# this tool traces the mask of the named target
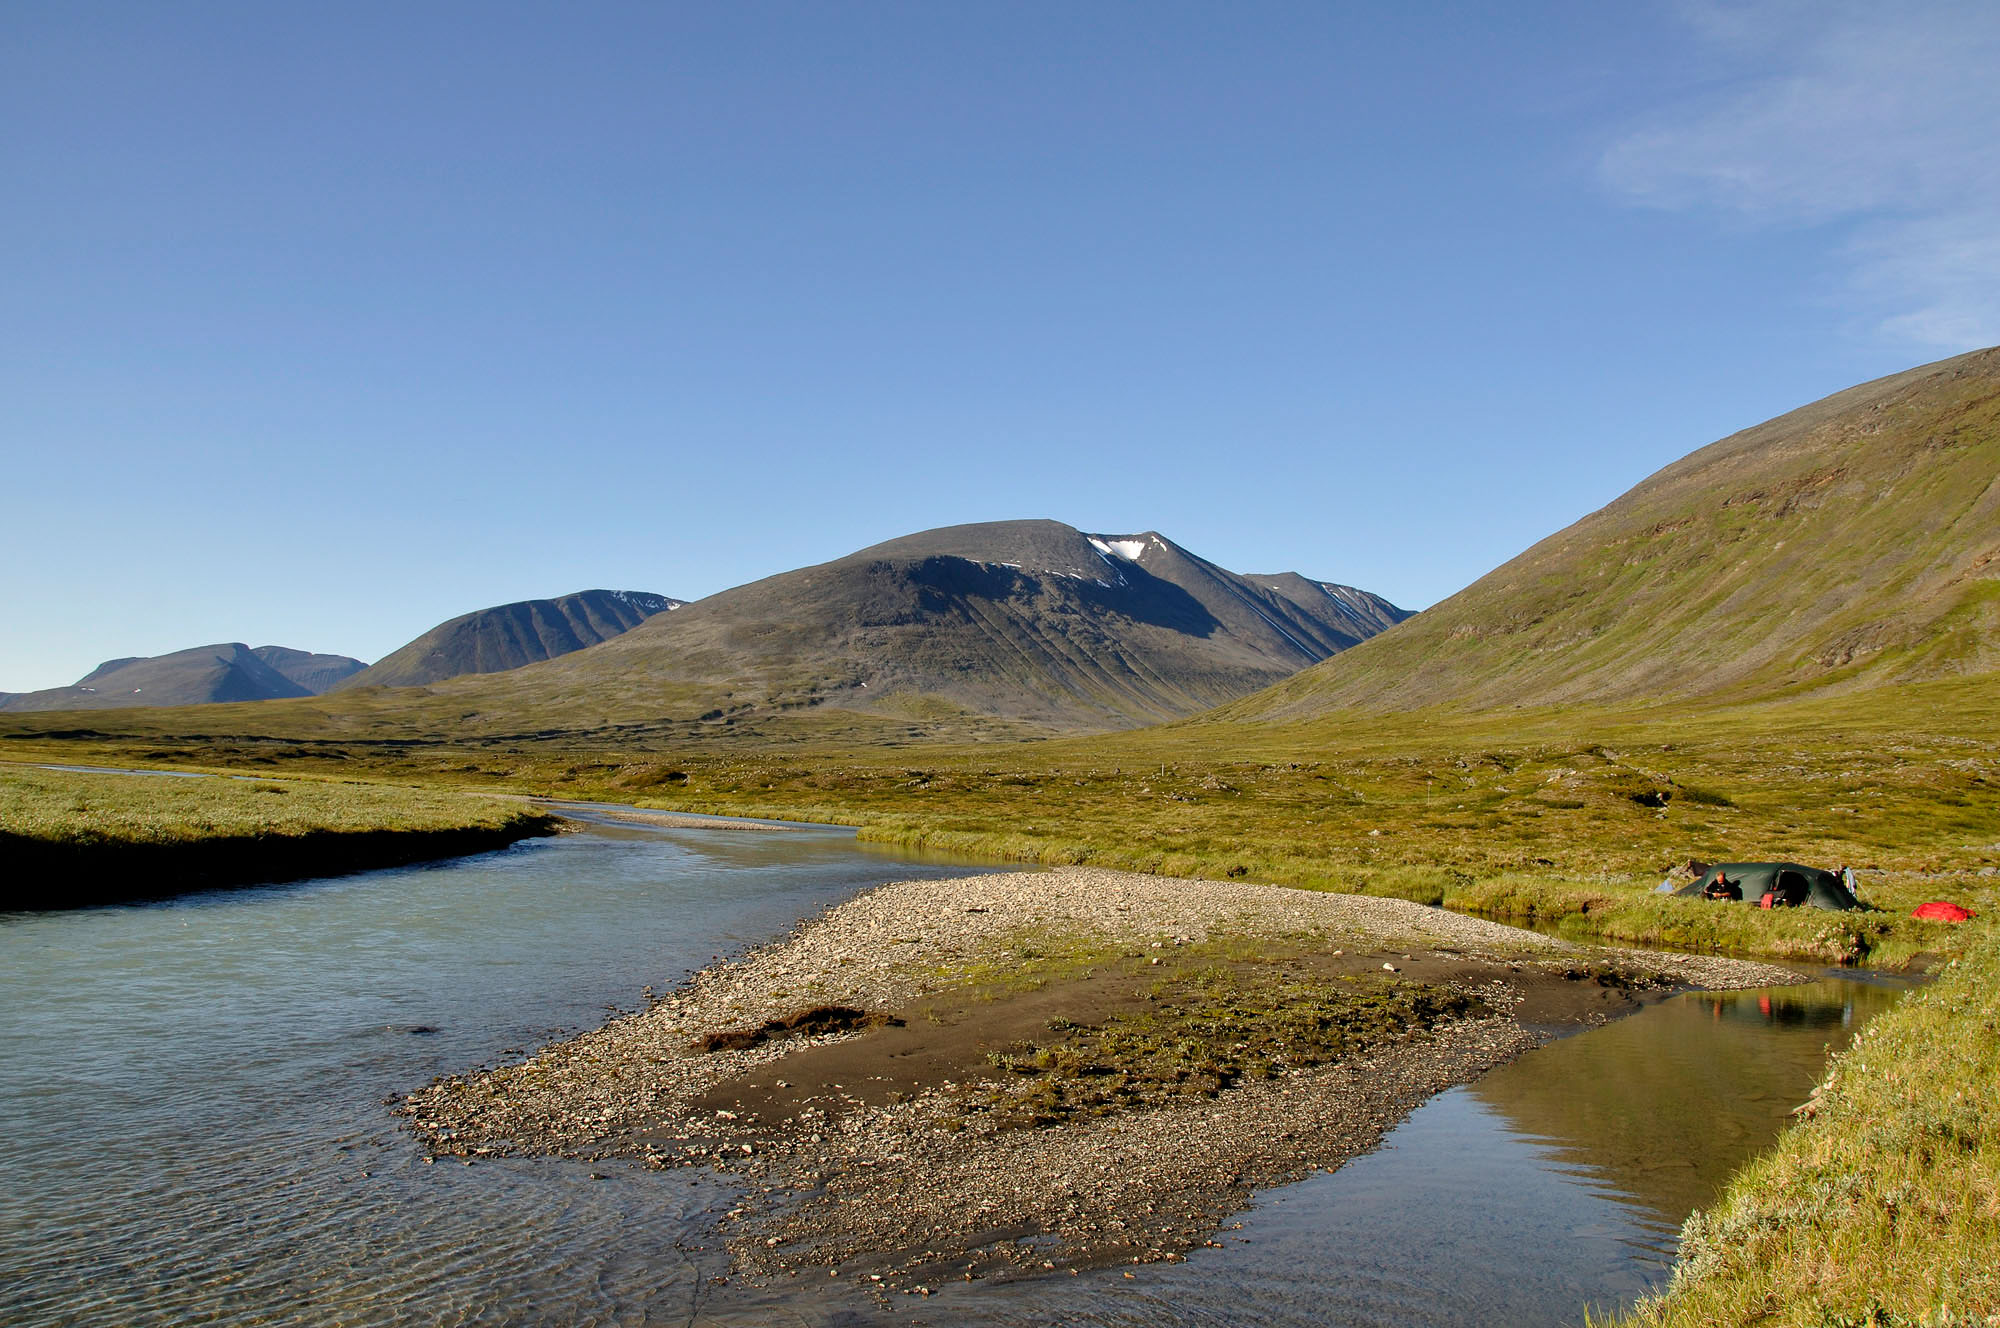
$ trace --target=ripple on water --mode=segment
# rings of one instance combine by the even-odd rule
[[[880,1310],[858,1289],[817,1277],[758,1291],[715,1282],[727,1269],[706,1235],[733,1192],[694,1175],[538,1160],[424,1161],[384,1102],[438,1075],[496,1062],[675,984],[714,955],[783,933],[793,921],[878,880],[966,874],[965,863],[903,861],[840,834],[607,827],[463,861],[136,906],[0,918],[0,1169],[1,1320],[35,1324],[803,1324],[1183,1324],[1476,1323],[1573,1321],[1582,1302],[1630,1298],[1663,1272],[1686,1197],[1712,1181],[1674,1161],[1691,1127],[1716,1137],[1711,1097],[1663,1091],[1661,1083],[1733,1081],[1761,1118],[1723,1130],[1738,1151],[1768,1137],[1817,1075],[1826,1044],[1890,998],[1827,986],[1811,1019],[1783,1023],[1749,997],[1660,1009],[1558,1045],[1423,1107],[1377,1154],[1262,1198],[1225,1243],[1182,1264],[1035,1282],[960,1284]],[[1693,1060],[1661,1077],[1639,1032],[1653,1028]],[[1665,1133],[1621,1124],[1636,1111],[1668,1122]]]

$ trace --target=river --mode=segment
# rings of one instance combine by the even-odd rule
[[[1546,1048],[1421,1108],[1373,1155],[1261,1197],[1222,1244],[1181,1263],[1050,1280],[971,1284],[879,1306],[860,1291],[815,1280],[758,1290],[735,1286],[709,1232],[733,1192],[695,1174],[537,1160],[426,1161],[390,1113],[390,1102],[435,1076],[498,1062],[669,989],[710,960],[782,935],[795,921],[882,880],[963,875],[979,866],[869,849],[843,830],[678,829],[609,823],[479,857],[348,877],[66,913],[0,915],[0,1323],[15,1324],[992,1324],[1578,1323],[1584,1305],[1616,1305],[1660,1283],[1684,1214],[1776,1131],[1823,1070],[1826,1050],[1895,998],[1896,986],[1835,979],[1770,992],[1687,996]]]

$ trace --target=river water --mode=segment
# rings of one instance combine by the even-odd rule
[[[753,1290],[733,1285],[709,1235],[732,1191],[696,1174],[530,1160],[425,1163],[388,1104],[434,1076],[499,1062],[667,989],[712,959],[783,934],[794,921],[882,880],[961,875],[980,867],[868,849],[842,830],[674,829],[601,823],[592,830],[456,862],[73,913],[0,915],[0,1323],[16,1324],[913,1324],[1548,1324],[1580,1322],[1583,1306],[1624,1303],[1662,1280],[1681,1218],[1751,1152],[1766,1145],[1853,1029],[1896,997],[1895,987],[1837,980],[1762,993],[1680,997],[1627,1020],[1556,1043],[1418,1110],[1376,1154],[1262,1197],[1215,1249],[1183,1263],[1041,1281],[970,1284],[884,1304],[827,1279]]]

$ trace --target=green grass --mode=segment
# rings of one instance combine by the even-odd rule
[[[2000,697],[1980,679],[1728,707],[1662,706],[1644,710],[1558,709],[1487,715],[1357,716],[1297,725],[1190,724],[1082,739],[904,748],[826,740],[826,729],[801,730],[793,747],[685,742],[644,735],[549,735],[500,743],[313,734],[300,738],[81,734],[62,739],[0,723],[0,750],[48,758],[361,774],[443,788],[486,788],[858,825],[865,841],[1035,863],[1073,863],[1399,896],[1562,926],[1574,935],[1817,960],[1895,965],[1955,941],[1900,916],[1871,918],[1823,936],[1824,918],[1716,909],[1646,896],[1669,868],[1690,858],[1852,865],[1890,913],[1938,895],[1977,904],[1982,870],[2000,864]]]
[[[0,766],[0,832],[19,838],[59,844],[179,844],[224,837],[288,837],[326,831],[498,829],[528,814],[516,803],[437,790],[317,780],[146,777]]]
[[[1092,934],[1063,934],[1038,927],[1015,929],[997,936],[975,955],[920,974],[937,999],[952,997],[988,1001],[1039,991],[1052,984],[1088,978],[1102,972],[1119,969],[1139,956],[1134,946]]]
[[[1876,1325],[1992,1324],[2000,1314],[2000,1081],[2000,939],[1989,932],[1933,984],[1876,1018],[1840,1056],[1811,1101],[1811,1116],[1788,1130],[1774,1149],[1738,1174],[1716,1205],[1691,1217],[1683,1230],[1680,1261],[1670,1290],[1616,1321],[1621,1328],[1756,1324],[1777,1328]]]
[[[993,1054],[992,1060],[1010,1082],[969,1090],[958,1104],[964,1119],[998,1129],[1043,1127],[1070,1119],[1150,1107],[1181,1096],[1211,1096],[1247,1080],[1269,1079],[1293,1069],[1329,1064],[1395,1041],[1421,1036],[1438,1023],[1475,1013],[1476,1002],[1459,993],[1420,984],[1352,978],[1329,982],[1270,972],[1251,975],[1223,967],[1207,967],[1156,982],[1147,1009],[1086,1025],[1057,1020],[1048,1036]]]
[[[1197,943],[1114,942],[1021,930],[1004,938],[989,958],[936,974],[949,980],[933,999],[994,1000],[1096,975],[1111,977],[1144,993],[1143,1005],[1085,1022],[1060,1017],[1049,1024],[1047,1035],[1011,1044],[989,1055],[1000,1080],[963,1087],[954,1103],[955,1128],[998,1130],[1043,1127],[1193,1096],[1211,1096],[1245,1081],[1272,1078],[1289,1070],[1324,1065],[1388,1043],[1422,1035],[1438,1023],[1482,1012],[1475,1000],[1454,991],[1370,974],[1327,980],[1298,965],[1302,954],[1323,952],[1323,937],[1217,934]]]
[[[98,774],[0,765],[0,854],[11,870],[0,908],[65,907],[174,893],[184,889],[335,874],[488,849],[554,829],[554,818],[513,801],[438,790],[318,780],[253,780]]]
[[[1766,912],[1747,905],[1727,905],[1657,896],[1646,890],[1524,876],[1505,876],[1446,889],[1440,902],[1453,909],[1534,925],[1570,939],[1700,952],[1754,955],[1794,962],[1900,969],[1962,951],[1984,928],[1918,920],[1907,916],[1917,903],[1945,894],[1989,918],[2000,905],[2000,881],[1967,873],[1959,878],[1878,879],[1867,893],[1868,910],[1838,913],[1807,909]]]

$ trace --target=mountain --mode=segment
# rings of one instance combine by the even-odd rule
[[[1403,710],[1447,703],[1469,708],[1765,695],[1793,687],[1858,688],[1995,670],[2000,653],[2000,347],[1948,359],[1851,388],[1698,450],[1396,630],[1218,713],[1220,719],[1297,719],[1342,709]]]
[[[334,682],[363,668],[361,661],[342,656],[318,654],[273,646],[252,649],[238,642],[194,648],[156,657],[127,657],[107,661],[70,687],[0,696],[0,710],[15,711],[186,705],[301,697],[319,694]]]
[[[711,709],[673,718],[727,719],[745,712],[828,707],[920,720],[969,715],[998,716],[1059,729],[1116,728],[1187,715],[1253,691],[1360,642],[1409,615],[1374,594],[1293,574],[1239,575],[1199,558],[1158,534],[1089,535],[1053,520],[962,525],[894,539],[825,564],[777,575],[655,617],[610,641],[491,682],[454,684],[450,697],[491,717],[528,708],[546,719],[554,706],[598,724],[653,718],[700,701]]]
[[[319,654],[275,646],[262,646],[250,652],[288,680],[314,695],[322,694],[340,682],[368,667],[360,660],[341,655]]]
[[[516,602],[476,611],[450,620],[421,635],[368,668],[341,681],[340,687],[421,685],[456,676],[506,671],[580,650],[619,635],[652,617],[681,607],[683,601],[645,592],[589,590],[552,599]]]

